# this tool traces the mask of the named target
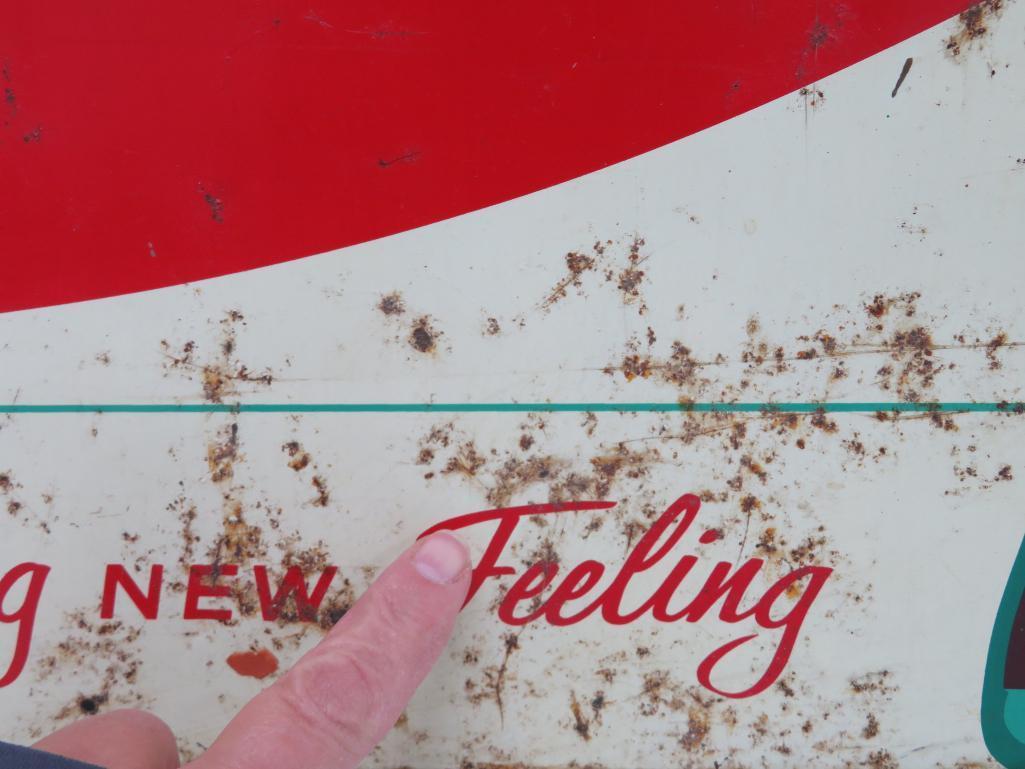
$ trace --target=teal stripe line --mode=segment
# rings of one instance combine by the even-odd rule
[[[768,412],[791,413],[958,412],[1025,412],[1025,402],[941,402],[926,403],[890,402],[730,402],[702,402],[698,403],[658,402],[617,403],[613,402],[545,402],[541,403],[296,403],[102,404],[0,404],[0,413],[11,414],[125,413],[132,414],[181,413],[512,413],[535,412],[675,412],[720,413]]]

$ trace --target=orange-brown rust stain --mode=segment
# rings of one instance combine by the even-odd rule
[[[229,667],[241,676],[263,679],[277,672],[279,665],[278,658],[269,650],[264,647],[259,649],[233,653],[226,660]]]
[[[591,738],[590,729],[591,723],[590,719],[585,718],[582,708],[576,696],[575,692],[571,692],[570,707],[573,718],[572,728],[581,739],[588,742]]]
[[[219,430],[217,438],[207,444],[207,461],[211,481],[218,484],[233,478],[235,462],[238,458],[238,422],[233,422]]]
[[[289,458],[288,466],[294,471],[299,472],[308,466],[311,460],[311,455],[302,448],[301,444],[297,441],[289,441],[282,446],[282,450],[288,454]]]
[[[981,47],[990,35],[993,27],[1002,14],[1007,4],[1006,0],[984,0],[959,14],[957,21],[957,28],[948,38],[945,45],[945,49],[948,56],[955,61],[960,61],[967,51],[973,48]]]

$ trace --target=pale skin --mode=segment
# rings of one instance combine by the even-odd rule
[[[470,584],[470,558],[464,543],[443,530],[413,545],[384,571],[366,593],[318,645],[240,711],[203,755],[186,765],[186,769],[348,769],[355,768],[392,727],[446,645]],[[167,725],[157,717],[139,710],[119,710],[79,720],[41,740],[32,747],[111,769],[174,769],[179,766],[175,737]]]

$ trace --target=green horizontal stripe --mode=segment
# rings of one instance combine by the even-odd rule
[[[1025,404],[1018,402],[942,402],[927,403],[889,402],[789,402],[781,403],[759,402],[707,402],[695,403],[661,402],[619,403],[612,402],[549,402],[543,403],[222,403],[178,404],[172,403],[150,404],[14,404],[0,405],[0,413],[13,414],[92,413],[139,413],[144,414],[167,413],[511,413],[534,412],[687,412],[710,413],[774,412],[785,413],[964,412],[1024,412]]]

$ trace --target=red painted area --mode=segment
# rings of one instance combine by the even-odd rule
[[[715,124],[860,60],[965,9],[966,0],[734,0],[727,2],[574,3],[567,0],[526,0],[516,3],[390,1],[353,3],[336,0],[209,3],[113,0],[99,3],[8,3],[0,33],[0,312],[123,293],[240,271],[372,239],[496,203],[599,169]]]
[[[258,650],[234,653],[227,658],[227,663],[238,675],[262,679],[268,677],[277,671],[279,666],[276,656],[269,650],[262,648]]]

